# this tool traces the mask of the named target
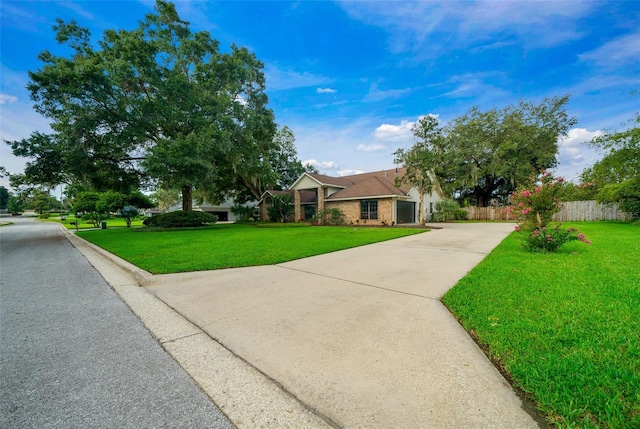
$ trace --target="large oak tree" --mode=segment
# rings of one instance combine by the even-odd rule
[[[274,136],[276,129],[272,112],[268,107],[262,63],[246,49],[233,46],[225,53],[220,51],[218,42],[206,31],[192,32],[188,23],[180,19],[173,4],[158,0],[153,13],[148,14],[135,30],[107,30],[97,44],[91,44],[89,31],[72,22],[59,21],[55,28],[58,42],[72,49],[68,57],[58,56],[46,51],[38,56],[45,66],[30,74],[29,89],[37,111],[52,120],[53,134],[34,133],[29,139],[10,143],[16,155],[31,157],[26,171],[41,182],[51,183],[78,180],[94,190],[114,190],[126,192],[148,179],[162,187],[182,189],[183,210],[191,210],[192,189],[204,190],[211,199],[220,199],[230,191],[251,182],[257,175],[271,176],[269,156],[276,150]]]
[[[577,120],[566,113],[565,106],[569,99],[569,95],[561,97],[546,98],[539,104],[523,101],[517,105],[499,109],[495,108],[482,112],[478,107],[474,107],[463,115],[454,119],[444,130],[445,138],[439,139],[432,149],[434,153],[433,168],[436,178],[445,193],[459,200],[469,202],[478,206],[486,206],[493,199],[503,200],[509,196],[518,185],[524,181],[533,173],[554,167],[557,163],[558,139],[564,137]]]

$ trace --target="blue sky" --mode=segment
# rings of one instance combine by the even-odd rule
[[[640,107],[640,95],[631,92],[640,90],[640,1],[621,2],[563,1],[445,1],[373,1],[258,1],[176,1],[176,7],[182,18],[191,22],[193,30],[209,30],[225,50],[233,43],[251,49],[264,64],[269,100],[279,125],[286,125],[295,132],[299,157],[314,164],[323,173],[336,176],[393,167],[393,151],[412,145],[411,127],[420,115],[436,114],[444,124],[476,105],[483,110],[515,104],[522,99],[539,102],[544,98],[571,93],[568,111],[579,120],[567,139],[561,141],[557,174],[572,179],[601,156],[583,144],[603,130],[621,129]],[[4,140],[27,138],[33,130],[48,131],[48,121],[33,111],[26,87],[29,72],[41,66],[35,57],[45,49],[60,53],[51,28],[57,17],[76,21],[91,30],[95,41],[109,28],[132,29],[153,6],[154,1],[29,1],[1,0],[1,40],[0,137]],[[13,172],[21,172],[25,160],[13,158],[7,145],[0,145],[0,164]]]

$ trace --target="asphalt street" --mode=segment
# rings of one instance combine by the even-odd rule
[[[16,224],[0,228],[0,428],[228,428],[234,427],[189,376],[162,348],[120,298],[83,256],[66,239],[57,225],[12,218]]]

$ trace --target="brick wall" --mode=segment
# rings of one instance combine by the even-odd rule
[[[378,199],[378,220],[360,220],[360,201],[325,201],[325,209],[339,208],[344,213],[346,222],[347,224],[378,225],[382,225],[384,221],[389,226],[393,220],[393,215],[392,211],[393,205],[391,199]]]

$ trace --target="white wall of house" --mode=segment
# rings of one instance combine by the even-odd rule
[[[226,213],[227,221],[234,222],[239,219],[232,213],[231,209],[234,205],[233,199],[229,198],[222,203],[218,205],[213,205],[205,201],[202,205],[197,205],[194,200],[193,207],[193,211],[202,211],[216,213]],[[181,202],[180,204],[176,204],[170,207],[168,211],[171,212],[183,209]],[[256,201],[251,201],[242,205],[246,206],[257,206],[258,202]]]
[[[430,216],[432,212],[435,212],[435,204],[442,199],[434,192],[424,195],[424,202],[425,220],[428,221],[430,220]],[[412,188],[409,192],[409,196],[411,197],[410,201],[414,201],[416,204],[416,221],[420,220],[419,219],[419,204],[420,198],[419,193],[416,188]]]

